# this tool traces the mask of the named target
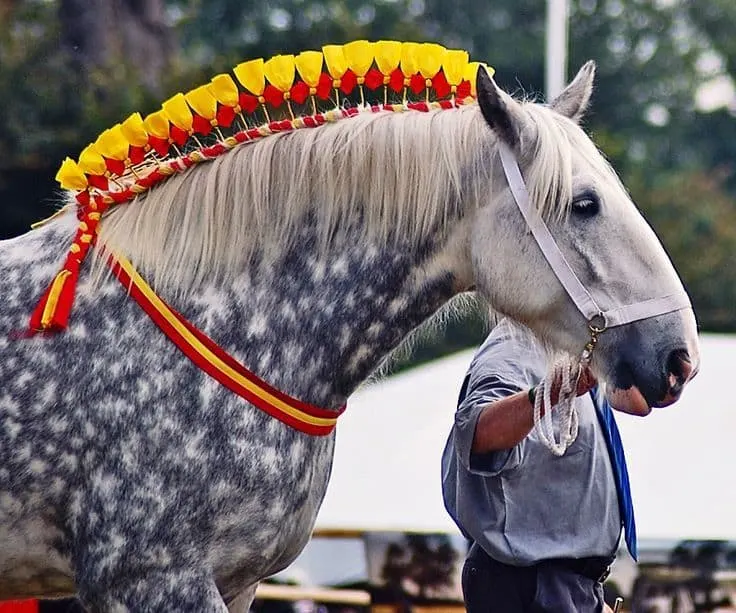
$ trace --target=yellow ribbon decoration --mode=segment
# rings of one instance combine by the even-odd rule
[[[261,96],[265,88],[264,61],[262,58],[257,59],[242,63],[235,67],[233,71],[238,80],[248,91],[257,96]]]
[[[133,113],[124,121],[120,125],[121,132],[126,140],[132,145],[138,147],[144,147],[148,142],[148,134],[144,126],[143,119],[139,113]]]
[[[444,73],[449,85],[456,86],[462,82],[469,57],[467,52],[462,50],[447,50],[443,60],[443,67]]]
[[[106,166],[103,157],[96,149],[94,144],[90,144],[81,152],[78,161],[78,165],[84,173],[94,175],[104,175],[106,171]]]
[[[196,113],[207,120],[211,120],[215,118],[217,111],[217,101],[215,97],[206,85],[195,88],[184,95],[185,100]]]
[[[323,59],[322,53],[317,51],[305,51],[295,57],[295,65],[303,81],[310,87],[318,87],[322,69]]]
[[[169,121],[162,109],[148,115],[143,121],[146,131],[153,136],[163,139],[169,139]]]
[[[410,77],[419,72],[419,68],[417,56],[419,55],[420,44],[413,42],[402,42],[401,57],[401,69],[405,77]]]
[[[364,77],[372,65],[374,58],[374,44],[365,40],[357,40],[343,45],[343,52],[349,67],[357,77]]]
[[[347,71],[348,65],[344,53],[342,45],[327,45],[322,48],[326,65],[330,76],[334,79],[341,79]]]
[[[402,56],[402,43],[397,41],[382,40],[375,43],[375,58],[376,64],[381,73],[388,77],[398,67]]]
[[[85,174],[75,161],[68,157],[63,162],[56,175],[55,179],[60,184],[63,189],[79,191],[85,190],[88,186],[88,182]]]
[[[264,63],[264,73],[269,82],[282,92],[286,92],[290,90],[294,82],[295,74],[295,61],[293,55],[276,55]]]
[[[124,160],[128,157],[129,143],[125,137],[120,124],[117,124],[111,128],[102,132],[98,137],[95,143],[95,146],[98,152],[109,159],[120,160]]]
[[[177,93],[162,104],[162,109],[165,116],[169,119],[171,123],[182,130],[190,132],[192,129],[193,116],[184,96],[182,93]]]
[[[438,74],[442,65],[446,52],[446,48],[438,44],[430,43],[423,43],[417,53],[419,71],[425,79],[431,79]]]
[[[231,76],[227,74],[219,74],[212,78],[210,83],[206,86],[218,102],[226,106],[233,107],[237,105],[238,101],[238,91],[237,86]]]

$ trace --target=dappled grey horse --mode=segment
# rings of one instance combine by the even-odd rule
[[[245,611],[259,581],[287,566],[307,543],[330,476],[335,433],[308,434],[263,412],[188,360],[110,272],[108,254],[124,257],[158,294],[243,366],[284,395],[333,414],[408,334],[458,294],[474,289],[493,309],[523,323],[554,349],[577,356],[590,339],[589,324],[545,259],[514,201],[497,152],[504,145],[518,162],[534,208],[541,213],[564,257],[589,293],[602,304],[630,304],[685,293],[667,255],[612,171],[577,123],[590,99],[594,69],[589,63],[551,106],[517,102],[498,89],[483,69],[478,72],[477,103],[426,112],[367,112],[315,128],[264,138],[167,180],[148,195],[110,209],[102,218],[91,264],[82,269],[68,330],[55,334],[25,335],[29,315],[56,272],[79,222],[72,211],[21,237],[0,244],[0,598],[78,594],[90,611]],[[699,362],[693,310],[682,307],[606,330],[598,339],[591,363],[617,409],[643,414],[674,401]]]

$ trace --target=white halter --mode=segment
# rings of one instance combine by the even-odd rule
[[[558,279],[578,309],[588,322],[592,338],[581,354],[578,364],[559,364],[548,374],[535,397],[534,421],[541,439],[555,455],[562,455],[576,438],[578,421],[573,402],[581,369],[589,362],[599,334],[609,328],[692,307],[685,290],[680,292],[631,304],[604,309],[599,306],[577,276],[559,248],[539,212],[531,205],[528,191],[514,154],[505,143],[499,143],[499,152],[504,172],[516,203],[544,256]],[[559,376],[562,382],[557,409],[562,421],[561,439],[558,443],[554,437],[550,393],[553,380]],[[547,408],[542,417],[542,407]]]

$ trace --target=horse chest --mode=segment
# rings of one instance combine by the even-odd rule
[[[51,597],[68,595],[74,593],[73,573],[69,558],[59,554],[57,546],[61,536],[60,531],[43,517],[36,515],[19,519],[17,509],[13,510],[19,503],[17,499],[7,494],[0,494],[0,564],[0,600],[44,595]]]
[[[248,486],[236,492],[228,504],[221,505],[214,523],[212,544],[208,553],[208,561],[220,583],[223,594],[233,593],[283,569],[297,557],[309,538],[328,483],[332,461],[334,437],[322,437],[292,442],[293,453],[277,453],[278,445],[265,453],[265,460],[270,464],[271,470],[255,469],[253,463],[244,464],[242,477],[248,481]],[[213,494],[220,498],[222,493]]]

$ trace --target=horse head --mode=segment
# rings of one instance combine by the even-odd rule
[[[579,125],[591,97],[595,67],[589,61],[571,83],[549,106],[514,100],[498,88],[484,70],[479,71],[477,86],[479,107],[488,131],[489,143],[481,157],[503,185],[501,164],[495,162],[500,148],[510,150],[520,166],[532,208],[543,218],[564,260],[596,306],[610,313],[675,297],[672,308],[661,309],[613,327],[602,318],[594,326],[609,327],[597,337],[590,368],[606,386],[610,403],[619,410],[643,415],[674,402],[698,368],[699,356],[695,317],[680,280],[666,252],[615,173]],[[493,191],[472,218],[471,247],[475,283],[496,310],[523,323],[552,348],[578,356],[590,338],[591,322],[576,304],[530,230],[509,187]]]

